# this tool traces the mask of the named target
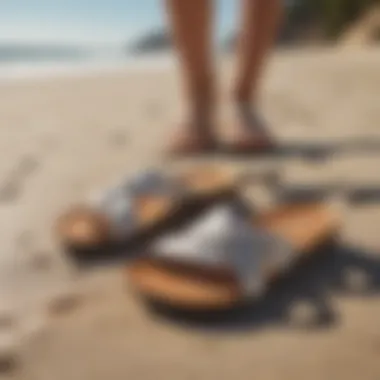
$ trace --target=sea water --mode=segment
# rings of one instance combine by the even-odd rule
[[[35,78],[88,76],[105,74],[128,70],[160,70],[171,66],[174,62],[173,53],[165,51],[156,53],[149,53],[138,55],[125,52],[121,49],[104,49],[85,50],[79,53],[71,52],[59,54],[56,50],[49,52],[50,49],[33,52],[25,48],[25,51],[19,49],[16,54],[10,54],[9,50],[1,49],[0,45],[0,81],[7,81],[35,79]]]

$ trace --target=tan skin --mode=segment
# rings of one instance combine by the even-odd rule
[[[177,49],[183,75],[188,107],[188,114],[184,122],[174,139],[170,149],[171,153],[200,153],[213,150],[217,141],[213,118],[215,102],[215,79],[212,55],[213,0],[166,0],[167,11],[172,29],[173,38]],[[282,0],[242,0],[241,27],[238,49],[237,75],[233,89],[233,100],[236,106],[236,121],[234,127],[234,134],[229,146],[238,150],[253,150],[272,147],[272,141],[263,127],[251,111],[255,108],[259,83],[267,56],[273,45],[282,13]]]

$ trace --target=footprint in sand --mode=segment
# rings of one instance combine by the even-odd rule
[[[47,302],[47,312],[50,317],[62,317],[68,315],[72,312],[76,311],[79,307],[83,305],[84,301],[84,296],[82,290],[72,286],[73,287],[67,286],[62,289],[58,289],[51,294]]]
[[[13,372],[16,368],[16,356],[11,349],[2,349],[0,346],[0,374],[3,373],[8,373]]]
[[[12,180],[8,180],[5,184],[1,184],[0,189],[0,203],[7,203],[16,201],[19,197],[21,192],[21,187],[16,181]]]
[[[30,261],[28,261],[29,268],[39,271],[47,271],[52,269],[54,263],[52,254],[49,251],[37,248],[36,249],[35,239],[31,231],[26,230],[22,232],[17,236],[16,243],[17,247],[27,256]]]
[[[23,157],[22,158],[19,163],[16,172],[18,177],[25,177],[34,174],[37,170],[39,168],[40,164],[37,158],[31,155],[27,155]]]
[[[8,203],[17,201],[21,195],[22,191],[24,188],[24,182],[33,174],[38,170],[40,164],[37,158],[31,155],[25,155],[17,164],[9,176],[5,179],[4,183],[0,184],[0,203]]]
[[[17,341],[15,333],[16,326],[16,322],[14,314],[11,310],[3,307],[0,311],[0,373],[8,373],[14,370],[16,366],[17,353],[17,349],[16,347]]]

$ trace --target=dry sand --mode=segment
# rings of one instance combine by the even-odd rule
[[[380,164],[380,49],[357,52],[311,51],[277,53],[269,69],[263,95],[262,109],[280,143],[284,146],[282,154],[264,160],[280,165],[285,181],[280,196],[331,196],[338,187],[343,188],[350,201],[345,204],[342,243],[344,247],[296,273],[293,279],[274,291],[261,303],[226,322],[209,325],[184,325],[154,318],[143,309],[126,289],[120,268],[101,269],[84,274],[76,272],[64,259],[51,238],[49,228],[58,212],[93,189],[120,175],[162,160],[161,152],[181,111],[176,75],[170,70],[135,73],[122,72],[96,77],[46,79],[0,84],[0,149],[2,156],[0,163],[0,294],[4,307],[15,307],[21,325],[13,326],[4,318],[0,320],[0,346],[6,343],[5,329],[21,332],[29,339],[17,335],[21,345],[15,367],[0,375],[0,379],[72,380],[121,379],[293,379],[380,379],[380,239],[378,229],[380,222],[380,180],[377,175]],[[78,304],[66,304],[56,317],[45,320],[41,307],[45,300],[61,289],[69,292],[66,297],[78,297]],[[308,314],[316,315],[318,309],[322,317],[318,327],[306,330],[302,325]],[[228,62],[222,69],[223,88],[232,76]],[[245,165],[259,165],[264,159],[250,158],[241,161]],[[222,106],[224,125],[229,125],[229,112]]]

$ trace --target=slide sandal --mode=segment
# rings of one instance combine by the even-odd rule
[[[245,225],[233,220],[216,227],[215,231],[206,232],[202,238],[190,248],[183,244],[159,244],[160,254],[151,254],[134,262],[127,269],[127,277],[132,290],[147,301],[180,310],[197,311],[223,310],[233,307],[264,294],[266,287],[277,277],[281,276],[299,260],[336,236],[339,228],[339,218],[324,204],[303,204],[282,206],[263,215],[252,216]],[[226,230],[234,225],[237,232],[236,237],[229,238]],[[225,236],[223,244],[213,242],[212,234]],[[254,234],[245,233],[250,229]],[[197,249],[209,253],[196,252]],[[183,254],[186,250],[192,254]],[[203,231],[208,227],[202,226]],[[245,249],[241,248],[245,244]]]
[[[86,252],[106,249],[113,245],[125,242],[139,235],[150,232],[162,224],[177,216],[179,210],[187,206],[191,207],[196,201],[209,202],[232,197],[239,187],[241,176],[237,176],[233,172],[213,166],[197,166],[173,175],[168,175],[158,171],[150,171],[111,187],[92,200],[71,209],[58,218],[55,227],[55,231],[59,240],[65,247],[80,252]]]

